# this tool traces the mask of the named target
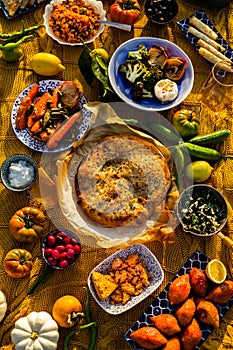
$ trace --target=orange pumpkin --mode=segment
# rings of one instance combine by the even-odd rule
[[[24,249],[17,248],[10,250],[6,255],[4,261],[4,267],[5,271],[10,277],[17,278],[22,278],[28,276],[33,266],[32,257],[31,253]]]
[[[71,295],[65,295],[56,300],[53,306],[52,310],[52,314],[53,318],[57,323],[60,327],[64,327],[66,328],[71,327],[81,319],[82,319],[86,316],[85,315],[82,311],[82,305],[80,301],[75,297]]]
[[[16,211],[10,220],[9,225],[9,231],[17,241],[25,243],[31,243],[36,241],[45,231],[46,217],[41,209],[34,207],[28,206]]]

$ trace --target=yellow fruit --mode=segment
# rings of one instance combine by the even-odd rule
[[[200,182],[205,181],[209,178],[211,174],[213,169],[207,161],[195,161],[191,163],[186,167],[186,176],[190,179],[191,179],[195,182]]]
[[[214,259],[210,261],[206,267],[206,274],[209,279],[213,282],[219,284],[223,283],[226,278],[227,273],[225,265],[219,260],[218,259]]]
[[[65,70],[65,68],[62,64],[60,59],[55,55],[49,53],[43,52],[42,52],[35,54],[32,58],[31,62],[31,66],[35,73],[45,76],[52,76],[57,74]]]
[[[103,60],[107,63],[109,59],[109,57],[108,53],[105,49],[101,48],[95,48],[97,49],[93,49],[90,53],[90,56],[93,57],[96,55],[97,55],[101,56]]]

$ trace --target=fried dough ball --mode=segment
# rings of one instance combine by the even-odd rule
[[[154,316],[150,318],[150,319],[158,330],[165,335],[169,336],[169,337],[174,335],[180,332],[181,330],[181,329],[176,318],[173,315],[169,314],[159,314],[161,315]]]
[[[169,288],[168,295],[171,305],[176,304],[178,304],[182,302],[188,298],[191,288],[189,280],[189,274],[185,274],[176,278],[171,284]]]
[[[178,306],[176,310],[175,315],[181,326],[183,326],[183,327],[188,325],[194,316],[196,310],[196,306],[193,298],[187,298],[182,304]]]
[[[208,280],[206,274],[200,269],[193,267],[190,272],[190,283],[192,291],[198,296],[201,297],[205,297],[209,285]]]
[[[146,349],[154,349],[161,346],[166,344],[167,343],[167,339],[154,327],[149,326],[145,326],[131,333],[130,337],[142,347]]]
[[[183,333],[181,338],[181,342],[183,350],[192,350],[200,343],[202,336],[202,335],[199,324],[195,318],[193,318],[191,322],[185,329]]]
[[[206,297],[206,300],[213,301],[217,303],[222,304],[227,303],[233,296],[233,281],[227,280],[226,280],[221,284],[219,285],[214,287]]]
[[[163,346],[163,350],[180,350],[181,348],[180,341],[178,337],[173,337],[175,338],[170,338],[165,346],[164,348]]]
[[[204,299],[198,299],[197,302],[197,318],[202,322],[214,328],[219,328],[219,315],[218,310],[215,305],[211,302]]]

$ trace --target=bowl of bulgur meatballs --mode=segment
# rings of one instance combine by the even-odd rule
[[[60,44],[73,46],[87,44],[92,42],[104,31],[104,24],[100,23],[99,20],[106,20],[105,16],[106,12],[103,8],[103,4],[102,1],[97,0],[53,0],[45,7],[44,20],[44,24],[48,35]]]

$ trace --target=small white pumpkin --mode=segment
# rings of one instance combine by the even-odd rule
[[[1,290],[0,293],[0,320],[1,322],[4,317],[7,310],[7,304],[5,295]]]
[[[50,314],[44,311],[38,312],[33,311],[25,317],[20,318],[15,322],[15,326],[11,333],[11,339],[15,346],[15,350],[28,350],[26,349],[35,350],[56,350],[59,337],[58,329],[58,325],[53,319]]]

